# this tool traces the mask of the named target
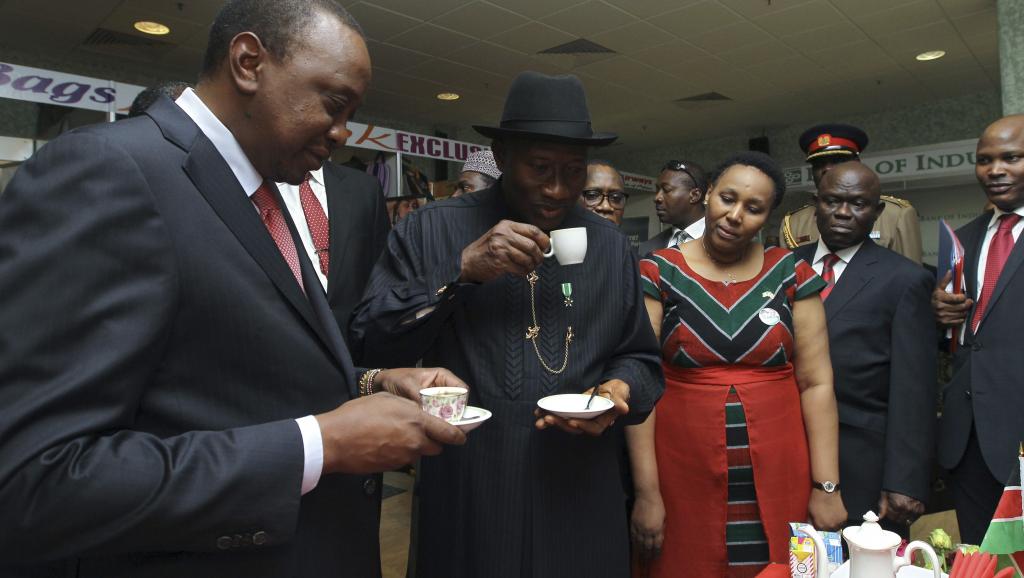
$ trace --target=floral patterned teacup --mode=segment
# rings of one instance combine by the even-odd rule
[[[442,419],[450,423],[458,422],[462,418],[467,404],[468,389],[460,387],[433,387],[420,390],[421,408],[429,414]]]

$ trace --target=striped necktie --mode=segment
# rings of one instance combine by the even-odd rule
[[[826,286],[820,293],[821,301],[825,301],[835,286],[836,281],[834,269],[834,265],[839,261],[839,257],[833,253],[829,253],[822,259],[822,272],[821,277],[826,282]]]

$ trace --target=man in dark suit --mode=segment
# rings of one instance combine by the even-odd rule
[[[877,175],[862,163],[843,163],[825,174],[814,197],[816,222],[820,237],[817,243],[797,248],[796,254],[810,263],[829,284],[821,293],[825,307],[840,426],[839,449],[842,497],[852,522],[859,524],[866,511],[877,511],[887,528],[907,536],[909,524],[924,513],[924,501],[929,493],[935,413],[936,361],[935,330],[930,311],[931,276],[915,262],[877,244],[869,237],[876,220],[885,208]]]
[[[234,0],[225,5],[214,24],[200,82],[174,102],[162,97],[138,118],[73,131],[51,142],[21,167],[0,204],[0,475],[0,576],[76,575],[86,577],[379,576],[377,483],[371,475],[466,439],[457,428],[426,415],[411,398],[424,385],[462,383],[445,370],[361,371],[354,367],[310,261],[297,248],[301,242],[272,181],[298,183],[348,137],[345,123],[360,104],[370,78],[368,53],[357,23],[332,0]]]
[[[1019,337],[1024,318],[1021,301],[1024,296],[1024,245],[1018,242],[1024,221],[1024,115],[1013,115],[996,121],[985,130],[977,145],[976,176],[994,207],[956,231],[965,249],[964,268],[966,295],[947,293],[948,275],[933,292],[932,303],[939,323],[951,328],[959,344],[954,356],[954,376],[943,392],[943,411],[939,429],[938,462],[951,473],[953,496],[962,540],[967,543],[981,543],[1012,468],[1017,466],[1018,445],[1024,437],[1024,362]]]
[[[704,170],[696,163],[672,160],[666,163],[659,174],[654,202],[657,214],[661,223],[672,226],[640,245],[639,254],[643,256],[657,250],[678,245],[687,241],[702,237],[704,232],[704,202],[708,184]]]

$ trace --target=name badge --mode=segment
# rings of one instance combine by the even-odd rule
[[[769,326],[773,326],[779,323],[781,319],[780,314],[772,308],[763,308],[758,315],[762,322]]]
[[[880,231],[872,231],[868,236],[872,239],[880,239],[881,235]]]

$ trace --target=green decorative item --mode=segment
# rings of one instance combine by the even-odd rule
[[[565,298],[564,302],[566,307],[572,307],[573,303],[572,296],[572,284],[567,282],[561,284],[562,292]]]

